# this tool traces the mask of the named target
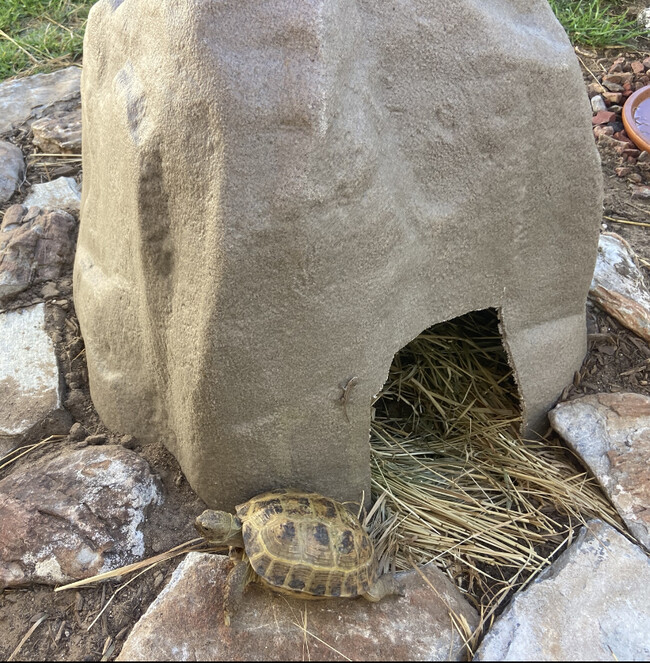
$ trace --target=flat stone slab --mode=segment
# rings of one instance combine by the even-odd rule
[[[226,556],[190,552],[174,573],[171,580],[133,629],[116,660],[340,660],[344,657],[354,660],[463,660],[462,638],[454,628],[449,613],[451,609],[464,617],[472,629],[478,625],[477,614],[451,582],[435,566],[429,565],[423,571],[432,588],[415,570],[401,575],[406,597],[388,597],[377,603],[357,599],[295,600],[251,584],[247,589],[241,609],[233,616],[230,627],[224,626],[222,610],[224,582],[231,563]]]
[[[45,331],[45,304],[38,304],[32,307],[0,313],[0,408],[0,454],[5,453],[23,436],[61,406],[61,398],[58,367],[52,341]]]
[[[87,577],[132,563],[142,558],[145,550],[141,528],[146,507],[161,502],[161,494],[148,464],[137,454],[118,445],[88,447],[61,453],[53,458],[44,458],[15,471],[0,482],[0,521],[3,527],[0,542],[0,589],[32,583],[59,584]]]
[[[601,393],[558,404],[549,414],[551,425],[583,460],[597,479],[632,533],[646,548],[650,551],[650,397],[634,393]]]
[[[27,208],[23,205],[13,205],[6,210],[0,229],[0,300],[8,299],[35,283],[57,279],[74,258],[77,222],[70,214],[61,210],[44,210],[38,207]]]
[[[81,68],[72,66],[49,74],[39,74],[6,82],[0,84],[0,134],[8,132],[14,128],[28,121],[34,114],[35,109],[80,95],[80,84]]]
[[[25,171],[25,164],[22,152],[19,148],[11,143],[4,141],[0,141],[0,204],[6,202],[14,193],[17,187],[19,186]]]
[[[573,544],[525,590],[517,594],[486,635],[478,650],[474,661],[650,661],[650,559],[643,551],[614,529],[601,521],[592,520],[583,528]]]
[[[26,207],[36,206],[47,209],[58,209],[78,212],[80,208],[81,192],[77,183],[72,177],[60,177],[51,181],[33,185],[31,191],[24,201]]]
[[[635,254],[628,242],[615,233],[605,232],[600,235],[596,265],[589,293],[589,297],[611,316],[645,340],[650,342],[650,292],[645,285],[643,276],[638,266]]]

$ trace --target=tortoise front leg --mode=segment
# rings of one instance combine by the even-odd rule
[[[243,597],[245,588],[252,578],[252,568],[246,556],[242,560],[237,561],[229,573],[226,580],[224,600],[224,622],[226,626],[230,626],[230,622],[231,616],[235,614],[240,607]]]

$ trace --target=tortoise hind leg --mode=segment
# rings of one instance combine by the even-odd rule
[[[230,626],[231,616],[235,614],[239,608],[241,604],[246,586],[252,580],[253,574],[252,568],[247,558],[245,557],[241,560],[237,561],[227,576],[225,587],[224,602],[224,622],[226,626]]]
[[[393,575],[389,574],[385,574],[378,578],[376,582],[362,595],[365,599],[373,602],[377,602],[388,595],[395,595],[404,596],[403,590],[399,583]]]

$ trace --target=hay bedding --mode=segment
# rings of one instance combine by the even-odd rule
[[[594,515],[620,528],[620,520],[593,480],[557,438],[522,440],[517,431],[521,421],[517,391],[499,334],[496,313],[490,310],[473,313],[428,329],[396,355],[386,384],[374,403],[371,444],[373,507],[366,520],[378,547],[383,570],[400,570],[434,561],[481,611],[484,620],[498,612],[513,591],[522,587],[572,540],[575,528]]]

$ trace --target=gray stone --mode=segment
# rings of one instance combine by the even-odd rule
[[[16,146],[11,143],[4,141],[0,141],[0,205],[10,199],[21,182],[25,172],[25,165],[22,151]]]
[[[549,413],[552,426],[581,458],[599,482],[625,522],[630,532],[650,551],[650,397],[634,393],[603,393],[586,396],[569,402],[561,403]]]
[[[601,111],[607,111],[607,106],[605,101],[601,95],[596,95],[591,98],[591,102],[592,110],[595,114]]]
[[[640,549],[611,527],[600,521],[590,521],[567,550],[526,589],[517,594],[488,632],[478,650],[474,660],[483,661],[646,661],[650,659],[650,604],[648,600],[650,583],[650,560]]]
[[[74,258],[75,234],[77,223],[71,215],[62,211],[49,211],[34,207],[28,208],[21,205],[13,205],[6,211],[0,230],[0,301],[5,300],[24,290],[33,284],[58,278],[66,267],[70,266]]]
[[[640,200],[650,200],[650,187],[646,186],[636,186],[632,188],[632,198]]]
[[[650,30],[650,6],[640,11],[637,16],[637,23],[641,26],[649,30]]]
[[[45,330],[45,308],[43,303],[28,308],[0,313],[0,418],[0,456],[16,446],[23,437],[49,417],[56,416],[56,412],[61,409],[60,377],[53,345]]]
[[[0,542],[0,589],[37,582],[55,585],[80,579],[111,570],[139,560],[145,555],[144,539],[141,529],[147,507],[161,502],[161,494],[148,465],[140,456],[116,444],[99,447],[93,446],[73,451],[63,451],[22,467],[0,481],[0,520],[3,532]]]
[[[650,292],[646,286],[634,253],[628,242],[614,232],[603,232],[600,237],[597,261],[589,293],[590,298],[610,315],[641,337],[650,342]]]
[[[72,66],[49,74],[41,74],[0,83],[0,134],[4,134],[36,117],[40,116],[44,110],[60,101],[65,101],[79,96],[81,68]]]
[[[50,299],[59,296],[60,293],[55,283],[51,281],[47,281],[41,289],[41,296],[46,299]]]
[[[608,91],[618,93],[622,92],[625,90],[624,86],[619,83],[609,80],[603,80],[602,84]]]
[[[58,113],[55,117],[47,116],[33,122],[31,126],[33,134],[33,142],[42,152],[49,153],[81,154],[81,108],[75,108],[69,111]]]
[[[223,556],[191,552],[177,568],[168,584],[132,630],[117,659],[121,661],[170,660],[341,660],[343,655],[352,660],[463,660],[463,641],[449,616],[450,610],[466,620],[470,629],[477,628],[478,616],[453,584],[433,564],[423,568],[426,581],[415,570],[401,576],[406,595],[402,597],[388,597],[374,604],[364,600],[336,599],[305,601],[288,598],[253,585],[247,588],[241,608],[233,617],[229,628],[223,624],[222,610],[224,582],[231,562]]]
[[[24,205],[29,207],[36,206],[43,208],[58,209],[78,212],[80,208],[81,193],[77,183],[72,177],[60,177],[51,181],[33,185],[31,191],[24,201]]]
[[[370,0],[260,3],[153,0],[98,1],[90,12],[84,50],[84,191],[74,284],[75,305],[85,342],[93,401],[105,425],[143,441],[164,440],[195,490],[211,507],[230,508],[264,489],[297,484],[344,501],[370,496],[369,429],[373,396],[382,389],[395,353],[429,326],[476,309],[497,308],[530,428],[544,428],[547,411],[580,366],[586,350],[585,301],[594,265],[601,214],[602,183],[587,94],[573,49],[545,0],[503,0],[498,9],[483,0],[444,3],[415,0],[395,6]],[[548,131],[548,98],[565,99],[565,132]]]

